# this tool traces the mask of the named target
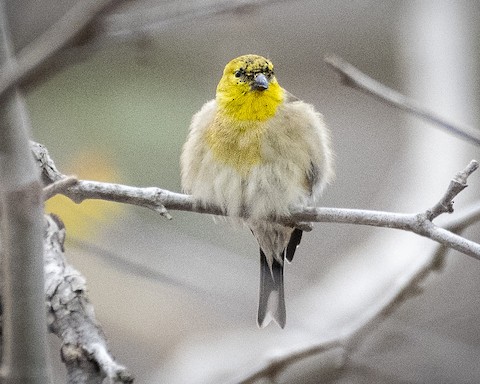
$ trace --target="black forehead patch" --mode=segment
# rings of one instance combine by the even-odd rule
[[[271,73],[273,70],[273,66],[271,62],[266,59],[262,57],[245,57],[243,64],[239,70],[243,70],[246,74],[265,73]]]
[[[266,62],[260,62],[256,61],[258,62],[247,63],[245,67],[245,70],[248,72],[252,72],[267,71],[268,69],[268,63]]]

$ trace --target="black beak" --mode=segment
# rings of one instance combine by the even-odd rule
[[[251,88],[252,90],[261,91],[268,89],[269,84],[268,80],[265,75],[260,73],[256,75],[254,80],[252,84],[251,83]]]

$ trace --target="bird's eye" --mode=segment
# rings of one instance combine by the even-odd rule
[[[239,78],[240,77],[242,76],[242,72],[238,70],[238,71],[235,72],[235,77]]]

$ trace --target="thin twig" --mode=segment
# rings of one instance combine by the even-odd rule
[[[479,131],[469,126],[452,122],[440,116],[436,113],[422,106],[413,100],[384,85],[370,77],[343,59],[335,55],[330,55],[325,58],[325,62],[342,75],[342,82],[346,85],[359,90],[374,97],[387,104],[408,112],[414,115],[445,129],[449,132],[470,142],[480,146],[480,135]]]
[[[268,358],[256,368],[246,374],[231,381],[232,383],[239,384],[251,384],[257,382],[258,379],[266,378],[270,379],[270,382],[276,382],[277,377],[289,366],[295,363],[306,359],[306,358],[322,354],[334,350],[338,350],[340,355],[338,361],[335,362],[337,367],[342,367],[346,360],[345,349],[345,343],[341,340],[334,340],[332,341],[324,341],[293,349],[291,348],[282,351],[274,356]]]
[[[322,222],[341,223],[392,228],[409,231],[428,238],[480,260],[480,245],[448,231],[438,227],[432,223],[433,218],[432,211],[438,216],[438,204],[448,206],[453,203],[445,201],[446,196],[454,197],[459,193],[458,186],[462,189],[466,187],[466,179],[478,166],[477,162],[473,160],[462,172],[456,175],[453,182],[448,187],[447,192],[433,208],[417,214],[409,214],[340,208],[300,207],[292,207],[288,217],[280,217],[271,219],[286,225],[295,226],[299,223],[312,222]],[[155,187],[140,188],[125,185],[83,180],[79,180],[76,184],[64,190],[63,194],[78,203],[86,199],[99,199],[145,207],[166,215],[167,209],[219,215],[226,215],[221,208],[210,205],[206,205],[194,200],[192,196],[173,192]],[[42,169],[44,164],[49,170],[42,175],[50,175],[52,182],[65,178],[56,168],[45,147],[34,144],[33,154]]]
[[[429,211],[429,220],[431,221],[443,213],[453,213],[453,200],[463,189],[467,187],[467,179],[474,171],[478,169],[479,164],[475,161],[471,161],[464,171],[457,173],[450,183],[449,187],[446,192],[442,199]]]
[[[323,222],[352,224],[399,229],[412,232],[431,239],[474,258],[480,260],[480,244],[474,242],[454,234],[435,225],[429,219],[429,211],[417,214],[406,214],[377,211],[349,209],[335,208],[319,208],[309,207],[303,208],[299,207],[291,210],[291,219],[300,221]]]
[[[108,6],[114,0],[83,0],[75,3],[70,10],[65,13],[65,15],[39,37],[21,51],[17,57],[17,64],[15,67],[7,66],[3,66],[0,71],[0,95],[2,95],[8,90],[22,81],[36,70],[48,59],[60,50],[86,27],[96,15]]]

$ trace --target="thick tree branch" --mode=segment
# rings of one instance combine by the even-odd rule
[[[384,85],[363,73],[358,69],[341,58],[334,55],[325,57],[325,62],[342,75],[342,83],[372,96],[389,105],[410,113],[442,128],[453,134],[479,146],[480,144],[480,134],[478,130],[466,125],[462,125],[449,121],[435,113],[420,105],[415,101]]]
[[[287,225],[297,226],[297,223],[320,222],[342,223],[392,228],[409,231],[428,238],[480,260],[480,245],[436,226],[431,221],[441,213],[453,211],[453,198],[466,187],[466,180],[469,175],[478,168],[478,163],[473,160],[465,169],[454,177],[442,199],[431,208],[423,212],[415,214],[407,214],[354,209],[307,207],[292,207],[290,216],[272,219]],[[219,215],[226,215],[219,207],[207,206],[195,201],[191,196],[173,192],[154,187],[141,188],[102,182],[79,180],[77,184],[56,190],[78,203],[88,199],[100,199],[145,207],[153,210],[170,219],[167,209]],[[51,182],[57,182],[66,178],[56,168],[45,147],[39,144],[33,143],[32,150],[45,178]]]
[[[0,169],[1,183],[0,194],[2,202],[2,241],[4,284],[2,295],[3,325],[2,383],[42,384],[50,382],[51,375],[47,352],[47,342],[45,328],[46,322],[43,289],[44,284],[42,234],[43,225],[42,215],[43,207],[41,185],[38,172],[29,155],[29,121],[23,97],[16,88],[20,82],[37,70],[41,64],[62,48],[88,24],[98,12],[110,2],[106,0],[86,0],[74,5],[72,9],[33,43],[28,46],[16,57],[10,39],[3,0],[1,4],[0,15],[0,98],[1,102],[0,123]],[[70,381],[77,383],[86,381]]]
[[[118,364],[109,352],[103,332],[95,318],[93,307],[87,298],[85,279],[81,274],[67,263],[64,254],[65,229],[60,219],[52,215],[46,215],[44,240],[45,250],[45,270],[46,274],[45,289],[48,317],[50,330],[62,340],[61,355],[67,369],[68,383],[73,384],[88,383],[92,384],[96,383],[101,384],[106,377],[113,383],[132,383],[133,379],[124,366]]]
[[[31,158],[28,139],[30,124],[24,97],[14,86],[9,92],[0,96],[0,206],[2,269],[2,352],[1,382],[11,384],[45,384],[51,381],[51,373],[47,350],[46,317],[44,308],[42,246],[42,219],[43,209],[41,185],[38,170]],[[0,64],[4,69],[15,70],[17,65],[13,52],[5,10],[5,2],[0,0]]]

